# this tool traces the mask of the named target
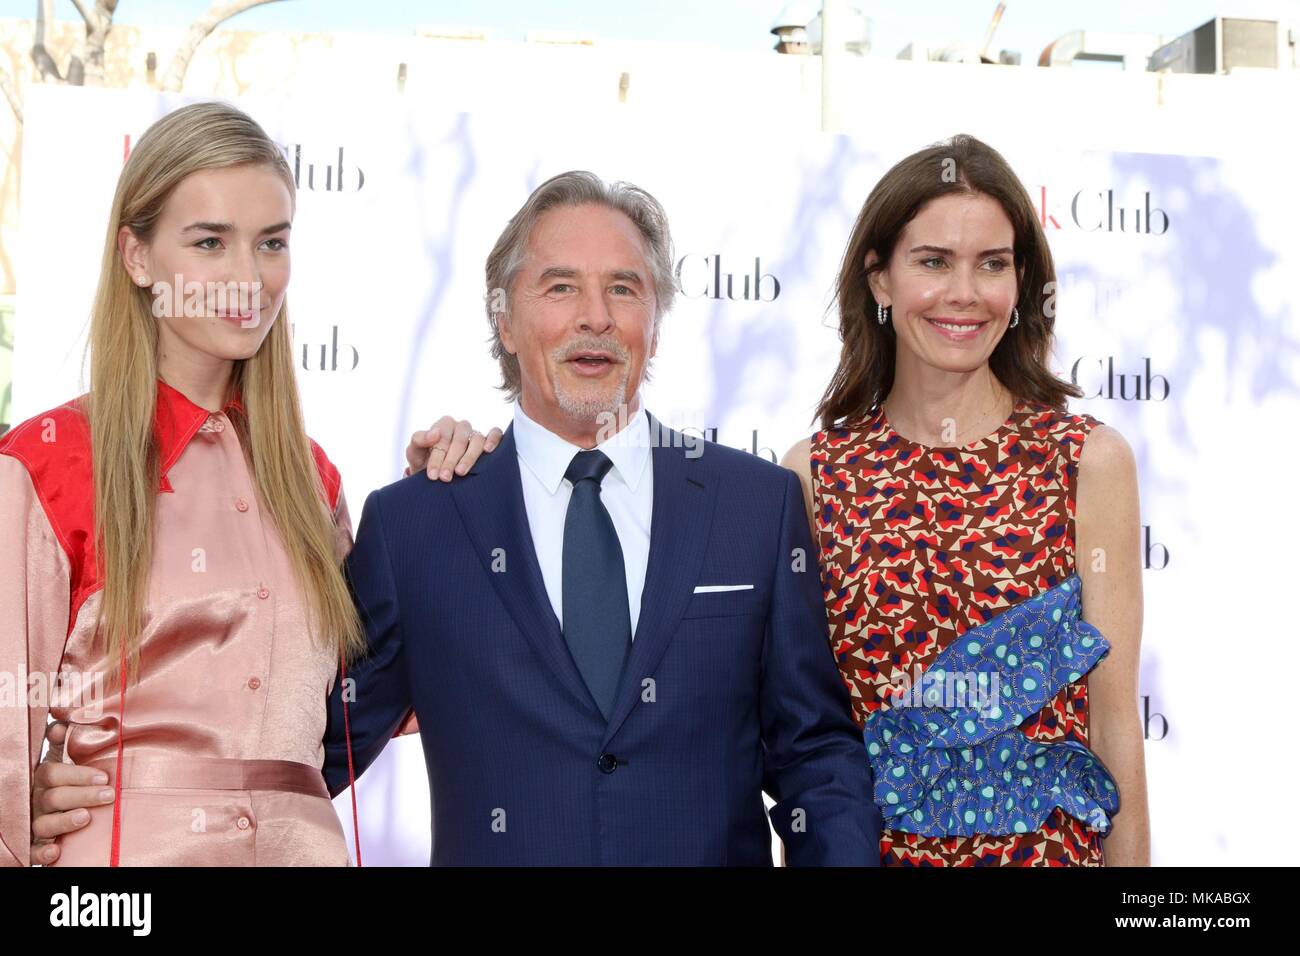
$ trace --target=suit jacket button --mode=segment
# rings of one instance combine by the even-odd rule
[[[608,774],[613,773],[619,764],[617,757],[609,753],[604,753],[598,758],[597,765],[602,772]]]

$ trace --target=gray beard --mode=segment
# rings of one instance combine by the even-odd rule
[[[624,363],[624,370],[615,390],[604,396],[580,396],[571,393],[557,383],[556,398],[561,411],[572,420],[582,422],[598,422],[608,420],[608,416],[617,416],[620,408],[627,403],[627,389],[630,372],[629,367]]]

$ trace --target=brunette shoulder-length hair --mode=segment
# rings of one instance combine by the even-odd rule
[[[1008,329],[990,356],[989,365],[1000,382],[1018,398],[1064,410],[1068,397],[1081,397],[1081,389],[1056,377],[1048,368],[1054,329],[1056,277],[1052,255],[1034,207],[1024,187],[1001,154],[975,137],[961,134],[907,156],[888,171],[870,193],[857,218],[841,264],[836,293],[842,347],[840,361],[815,412],[824,429],[868,421],[893,388],[896,342],[893,323],[879,324],[876,317],[877,304],[868,281],[870,273],[886,269],[904,228],[929,201],[949,194],[983,194],[1000,203],[1014,228],[1014,259],[1019,280],[1017,302],[1019,323]],[[879,257],[869,270],[865,263],[869,250]]]

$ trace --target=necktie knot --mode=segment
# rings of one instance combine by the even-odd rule
[[[575,486],[581,481],[590,479],[595,481],[598,487],[611,468],[613,463],[607,456],[598,450],[585,450],[577,452],[563,476]]]

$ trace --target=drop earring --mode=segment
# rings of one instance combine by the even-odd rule
[[[1012,320],[1009,325],[1009,328],[1015,328],[1019,322],[1019,318],[1018,307],[1013,308]]]

